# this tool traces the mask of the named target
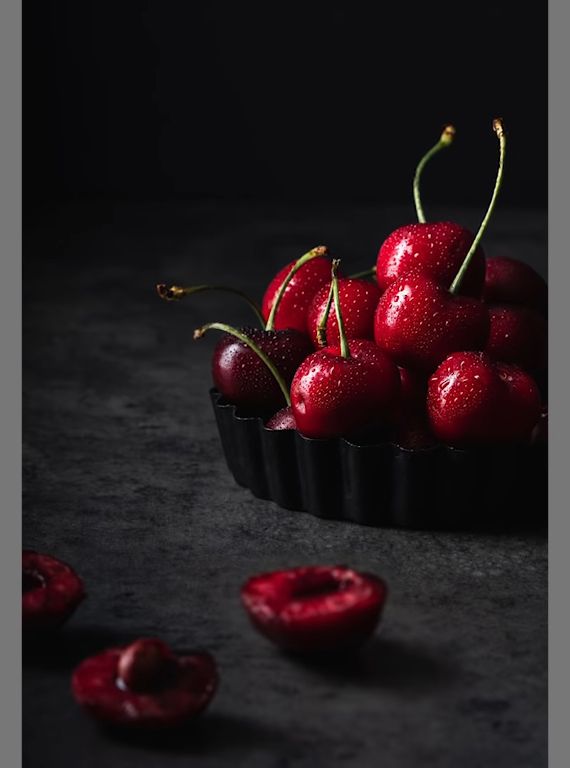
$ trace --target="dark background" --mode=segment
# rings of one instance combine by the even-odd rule
[[[496,140],[491,129],[493,116],[502,116],[509,131],[508,171],[501,199],[505,206],[544,207],[547,199],[547,3],[482,0],[476,3],[362,2],[264,3],[102,0],[25,0],[24,7],[24,201],[26,213],[42,203],[72,199],[159,200],[180,199],[241,199],[312,202],[373,201],[392,204],[408,203],[414,167],[422,153],[435,142],[445,121],[454,123],[458,131],[454,149],[441,155],[425,175],[424,198],[433,204],[485,206],[490,196],[497,162]]]

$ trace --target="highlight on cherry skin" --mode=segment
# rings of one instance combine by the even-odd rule
[[[139,638],[129,645],[105,650],[82,661],[73,672],[71,684],[74,699],[94,719],[104,724],[127,729],[158,731],[176,728],[188,723],[205,710],[216,692],[219,680],[215,659],[206,650],[177,654],[159,638]]]
[[[346,566],[312,565],[265,573],[251,577],[241,588],[242,603],[254,628],[281,649],[299,653],[334,652],[350,652],[362,645],[372,637],[380,621],[387,597],[388,590],[385,581],[374,575],[360,572]]]

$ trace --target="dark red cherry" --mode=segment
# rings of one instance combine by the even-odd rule
[[[287,650],[299,652],[317,652],[347,650],[359,646],[372,635],[380,619],[387,596],[387,585],[376,576],[361,573],[343,566],[308,566],[262,574],[249,579],[241,589],[242,602],[254,627],[277,646]]]
[[[25,549],[22,555],[22,628],[24,632],[57,629],[72,615],[85,596],[83,581],[69,565],[49,555]]]
[[[493,361],[486,353],[466,351],[453,353],[441,364],[430,378],[428,386],[427,410],[434,435],[443,442],[458,447],[488,443],[512,443],[528,440],[541,415],[541,402],[538,388],[532,377],[516,366]]]
[[[218,685],[217,667],[212,656],[205,652],[176,655],[162,641],[152,638],[141,638],[128,646],[108,649],[83,661],[74,671],[72,677],[72,692],[77,702],[92,716],[99,721],[115,726],[140,729],[160,730],[184,725],[205,709],[213,697]]]
[[[389,235],[379,250],[376,266],[376,278],[381,290],[386,290],[393,281],[413,269],[420,270],[446,288],[450,287],[474,240],[474,234],[455,222],[422,223],[418,222],[400,227]],[[482,248],[478,246],[467,270],[459,291],[463,295],[480,297],[485,277],[485,260]]]
[[[324,285],[328,285],[330,281],[331,263],[330,259],[320,256],[305,263],[293,277],[288,284],[282,297],[275,316],[274,329],[294,329],[303,333],[307,333],[307,315],[310,304],[316,292]],[[273,304],[286,277],[294,266],[296,262],[291,262],[282,268],[272,280],[266,290],[262,302],[262,313],[264,320],[268,321]]]
[[[413,270],[393,282],[381,297],[375,315],[375,340],[377,345],[401,366],[431,373],[444,358],[454,351],[463,350],[479,350],[484,348],[489,332],[489,317],[487,307],[479,300],[464,296],[454,296],[438,282],[421,271]]]
[[[351,278],[341,278],[338,282],[340,305],[343,317],[346,335],[348,339],[373,339],[374,331],[374,315],[381,293],[377,285],[367,280]],[[316,349],[320,347],[317,329],[326,311],[329,298],[329,285],[324,285],[314,296],[309,308],[307,316],[307,331]],[[334,312],[330,312],[324,330],[327,345],[339,344],[338,323]]]
[[[547,323],[543,315],[536,311],[527,307],[510,305],[489,306],[490,326],[490,331],[485,350],[494,360],[515,364],[530,372],[539,372],[546,366],[548,340],[547,333]]]
[[[284,396],[275,378],[265,364],[247,344],[230,334],[224,334],[215,347],[212,359],[212,376],[214,384],[227,401],[243,408],[261,413],[274,411],[284,405]],[[304,359],[313,351],[311,343],[306,335],[295,330],[270,331],[254,328],[244,328],[239,330],[253,341],[272,361],[288,387],[297,369]]]
[[[483,297],[486,302],[492,304],[511,304],[528,307],[546,315],[548,292],[546,282],[530,265],[515,259],[505,257],[487,258],[486,263],[485,282],[483,292]]]

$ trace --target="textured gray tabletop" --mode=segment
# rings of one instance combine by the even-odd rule
[[[279,265],[324,242],[357,271],[372,264],[380,242],[393,227],[412,219],[412,209],[377,210],[373,207],[322,209],[212,205],[67,207],[26,226],[24,246],[24,545],[54,554],[73,564],[84,578],[89,595],[52,648],[25,653],[23,672],[24,765],[30,768],[144,768],[166,766],[281,768],[359,767],[540,768],[547,765],[547,540],[538,534],[488,536],[370,529],[282,510],[235,485],[223,461],[208,394],[210,353],[216,336],[193,343],[191,330],[204,321],[247,322],[248,310],[230,297],[212,294],[171,306],[155,297],[156,281],[225,282],[258,295]],[[184,740],[168,745],[123,742],[104,733],[77,708],[69,693],[70,671],[81,657],[137,635],[159,635],[177,647],[208,647],[218,659],[222,683],[209,711]],[[250,574],[269,569],[316,562],[342,562],[383,575],[391,589],[382,630],[361,655],[343,665],[301,663],[278,652],[251,629],[238,601],[239,586]],[[487,253],[518,256],[546,273],[546,214],[498,211],[485,242]],[[433,219],[444,216],[476,228],[480,211],[429,211]]]

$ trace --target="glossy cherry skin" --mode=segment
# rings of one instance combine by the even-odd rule
[[[540,418],[541,402],[538,388],[532,377],[516,366],[492,361],[486,353],[466,351],[453,353],[439,366],[429,380],[428,388],[427,409],[432,429],[436,437],[443,442],[456,447],[464,447],[477,444],[513,443],[529,440],[532,432]]]
[[[291,385],[291,405],[297,428],[306,437],[323,439],[354,435],[363,430],[378,426],[389,421],[390,415],[398,400],[400,388],[400,379],[398,370],[393,361],[371,342],[364,340],[354,340],[350,342],[351,358],[342,358],[339,347],[325,347],[306,358],[296,372]]]
[[[284,405],[284,396],[273,376],[263,361],[244,343],[229,334],[224,334],[215,347],[212,360],[212,375],[214,384],[228,402],[245,409],[250,409],[260,413],[275,411]],[[242,328],[242,332],[255,343],[272,361],[284,379],[286,384],[290,385],[294,374],[301,362],[313,351],[311,343],[306,335],[297,331],[267,331],[255,328]]]
[[[287,406],[276,413],[266,422],[265,427],[271,430],[296,430],[297,427],[291,406]]]
[[[489,306],[490,326],[490,331],[485,350],[493,359],[504,362],[518,365],[531,373],[540,371],[546,366],[548,340],[547,335],[547,323],[543,315],[532,309],[511,305]]]
[[[276,330],[294,329],[302,333],[307,333],[307,315],[310,304],[315,294],[322,286],[330,284],[331,276],[331,262],[329,258],[319,256],[305,263],[292,278],[286,288],[276,313],[274,326]],[[262,300],[262,317],[267,321],[277,294],[283,282],[296,262],[291,262],[282,268],[268,285]]]
[[[374,331],[374,315],[381,293],[378,287],[375,283],[361,279],[345,278],[338,280],[340,306],[346,335],[348,339],[373,339]],[[329,292],[329,286],[325,285],[315,295],[308,310],[307,321],[307,331],[316,349],[320,347],[317,332],[317,327],[324,314],[328,300]],[[329,314],[326,327],[326,341],[328,345],[338,344],[340,340],[336,313],[333,306]]]
[[[434,279],[417,270],[413,270],[391,283],[379,301],[375,316],[375,343],[401,366],[430,373],[452,352],[460,350],[482,350],[486,344],[489,332],[490,322],[487,308],[480,300],[464,296],[454,296]]]
[[[347,650],[359,646],[372,635],[380,619],[387,596],[387,585],[376,576],[360,573],[343,566],[309,566],[263,574],[250,578],[241,589],[242,602],[255,628],[272,642],[285,650],[308,653]]]
[[[544,314],[547,310],[548,292],[547,285],[543,278],[531,267],[527,264],[515,259],[505,257],[487,258],[486,263],[485,282],[483,292],[483,299],[490,304],[511,304],[528,307]]]
[[[399,228],[390,234],[379,249],[376,266],[376,279],[382,291],[386,290],[393,281],[412,269],[419,269],[433,278],[445,288],[450,287],[465,258],[474,239],[474,235],[468,230],[454,222],[421,223],[417,222]],[[474,255],[459,290],[459,294],[480,297],[485,277],[485,260],[483,251],[479,245]]]
[[[25,549],[22,555],[22,628],[24,632],[47,631],[59,628],[74,612],[85,597],[85,589],[81,579],[71,566],[49,555]]]
[[[126,669],[125,656],[132,653],[135,645],[137,653],[148,651],[144,646],[152,643],[156,645],[160,641],[143,638],[128,646],[108,649],[86,659],[77,666],[72,675],[72,692],[77,703],[98,721],[118,727],[131,729],[160,730],[175,728],[186,724],[206,708],[214,695],[218,685],[218,675],[216,663],[212,656],[205,652],[178,655],[167,652],[162,660],[156,652],[144,659],[144,674],[137,677],[131,672],[129,680],[136,680],[136,684],[132,686],[121,677],[121,666]],[[149,657],[154,661],[156,668],[152,670],[149,665]]]

